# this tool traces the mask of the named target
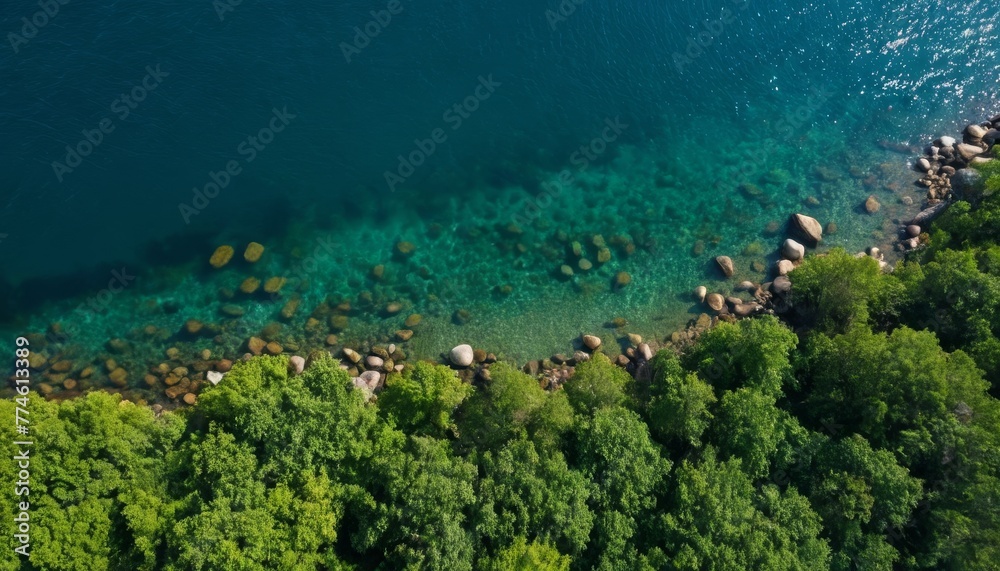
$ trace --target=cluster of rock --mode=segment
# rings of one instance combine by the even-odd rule
[[[815,246],[822,240],[823,230],[822,225],[814,218],[797,212],[790,217],[789,226],[792,236],[785,239],[779,249],[780,259],[775,263],[773,280],[759,284],[749,281],[743,281],[735,288],[736,292],[728,296],[715,292],[710,293],[705,286],[699,286],[694,291],[695,298],[723,320],[732,320],[765,313],[781,312],[786,308],[791,290],[791,282],[787,275],[805,259],[806,245]],[[717,256],[715,261],[723,275],[728,279],[736,275],[736,268],[731,258],[727,256]]]
[[[340,367],[351,375],[353,385],[365,393],[366,399],[370,400],[384,385],[386,375],[393,372],[401,372],[404,368],[405,353],[392,342],[386,346],[376,345],[370,348],[366,355],[345,346],[341,351],[341,360]]]
[[[925,207],[914,219],[900,228],[900,241],[897,248],[905,251],[917,248],[927,240],[922,236],[924,227],[944,211],[950,201],[962,199],[976,202],[982,189],[982,175],[972,167],[995,160],[992,150],[1000,139],[1000,114],[982,123],[968,125],[963,132],[961,143],[951,136],[943,136],[936,139],[924,150],[924,155],[915,162],[914,169],[923,173],[917,184],[927,187]]]

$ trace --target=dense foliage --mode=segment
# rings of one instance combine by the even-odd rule
[[[58,404],[31,397],[32,424],[37,440],[32,465],[32,556],[23,562],[8,548],[0,560],[0,570],[309,569],[567,570],[571,569],[786,570],[995,569],[1000,554],[1000,358],[1000,194],[988,195],[976,209],[959,202],[936,224],[928,247],[888,275],[872,261],[837,252],[813,257],[793,273],[797,334],[773,317],[719,324],[682,357],[661,351],[650,364],[649,380],[635,380],[601,355],[579,366],[562,389],[545,391],[534,378],[499,362],[481,387],[465,384],[446,366],[419,363],[391,376],[376,402],[369,404],[332,359],[317,360],[300,376],[289,375],[285,358],[263,356],[237,365],[221,384],[202,393],[199,404],[186,412],[160,415],[101,392]],[[7,488],[0,527],[10,542],[15,501]],[[0,402],[0,426],[13,427],[13,402]],[[13,463],[0,461],[0,480],[14,481]],[[0,455],[12,457],[11,437],[3,439]]]

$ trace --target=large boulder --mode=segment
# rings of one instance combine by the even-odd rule
[[[777,275],[784,276],[791,272],[795,267],[794,263],[788,260],[778,260],[776,267]]]
[[[975,140],[979,140],[983,138],[987,132],[987,129],[977,124],[971,124],[966,127],[965,133],[970,139]]]
[[[710,293],[706,298],[706,303],[712,310],[717,311],[721,311],[725,305],[725,298],[721,294],[715,293]]]
[[[464,368],[471,366],[474,360],[474,350],[469,344],[462,344],[453,348],[450,353],[450,360],[455,366]]]
[[[595,351],[601,347],[602,341],[598,336],[592,335],[584,335],[580,338],[583,344],[589,351]]]
[[[805,254],[805,248],[802,244],[791,239],[786,239],[783,244],[781,250],[781,255],[785,258],[794,262],[803,259]]]
[[[790,293],[792,285],[790,279],[786,276],[778,276],[771,284],[771,291],[777,295],[784,296]]]
[[[792,227],[801,235],[812,242],[819,242],[822,238],[823,229],[821,225],[815,218],[798,213],[791,216]]]
[[[727,278],[733,276],[735,272],[735,268],[732,260],[727,256],[718,256],[715,260],[718,265],[723,273]]]
[[[967,161],[969,161],[975,157],[983,153],[983,149],[979,146],[962,143],[962,144],[957,145],[957,150],[960,156]]]

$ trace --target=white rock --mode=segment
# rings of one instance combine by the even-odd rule
[[[473,352],[473,348],[467,344],[462,344],[453,348],[450,353],[450,359],[453,364],[459,367],[468,367],[472,365],[474,359]]]
[[[801,244],[791,239],[786,239],[782,246],[781,252],[782,256],[791,261],[797,261],[802,259],[805,254],[805,247]]]
[[[366,357],[365,362],[366,367],[370,369],[379,369],[383,366],[384,360],[380,357],[372,355]]]
[[[699,301],[699,303],[703,303],[708,292],[706,286],[698,286],[694,291],[695,296]]]
[[[638,351],[641,356],[647,361],[651,360],[653,357],[653,353],[650,347],[647,343],[641,343],[638,347]]]
[[[948,136],[941,136],[938,141],[941,147],[953,147],[956,143],[956,139],[952,137]]]
[[[301,374],[304,370],[306,362],[304,358],[300,356],[296,355],[289,358],[289,364],[292,371],[295,375]]]
[[[358,377],[366,384],[367,388],[374,390],[377,387],[380,380],[380,375],[377,371],[371,370],[362,372]]]
[[[218,384],[224,378],[225,374],[217,371],[209,371],[205,374],[207,379],[213,386]]]

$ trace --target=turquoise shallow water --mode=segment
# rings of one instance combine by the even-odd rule
[[[285,4],[244,2],[219,16],[211,2],[126,8],[115,3],[67,4],[30,41],[1,49],[4,146],[0,153],[0,260],[3,278],[0,326],[6,338],[60,324],[69,337],[46,348],[47,356],[71,358],[77,367],[105,360],[109,339],[124,338],[130,348],[118,356],[134,383],[174,345],[190,359],[201,349],[235,358],[246,338],[273,322],[282,324],[275,338],[302,351],[325,344],[330,306],[349,300],[353,306],[339,344],[386,341],[411,312],[425,316],[413,339],[401,345],[413,356],[432,357],[463,341],[520,361],[568,351],[579,333],[600,331],[609,342],[624,331],[603,327],[616,316],[627,319],[627,331],[661,339],[698,313],[689,293],[697,284],[726,291],[741,279],[765,280],[750,264],[771,264],[781,237],[764,229],[800,210],[839,228],[822,245],[855,249],[888,244],[897,224],[920,206],[906,148],[957,130],[997,109],[996,11],[985,1],[953,6],[931,1],[889,2],[876,8],[854,3],[698,2],[679,7],[587,0],[572,11],[537,3],[401,5],[390,20],[373,2]],[[289,278],[278,298],[237,292],[248,276]],[[68,151],[103,125],[107,131],[81,164],[57,175]],[[3,7],[4,29],[16,34],[39,7],[13,4]],[[206,260],[219,244],[233,244],[238,254],[226,268],[212,271]],[[736,259],[738,278],[723,284],[710,260],[721,253]],[[257,265],[239,259],[251,239],[266,245]],[[178,333],[189,318],[210,324],[197,339]],[[877,215],[861,214],[859,207],[871,193],[884,205]],[[193,191],[227,179],[226,187],[204,202]],[[122,268],[130,277],[118,293],[104,291]],[[294,317],[282,318],[280,310],[293,297],[301,300]],[[598,264],[597,235],[606,241],[611,260]],[[632,277],[627,288],[612,288],[613,277],[624,270]],[[400,240],[416,246],[408,258],[394,253]],[[572,242],[595,267],[581,271]],[[225,304],[245,311],[239,320],[220,312]],[[145,82],[142,101],[124,99]],[[385,267],[383,279],[372,280],[372,267]],[[402,304],[398,315],[385,314],[390,303]],[[575,266],[572,278],[560,273],[562,264]]]

